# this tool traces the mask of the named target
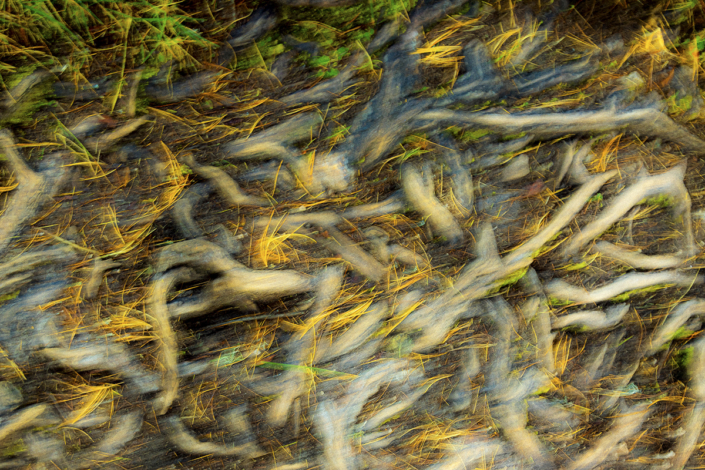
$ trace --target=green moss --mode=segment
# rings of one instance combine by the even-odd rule
[[[597,193],[591,197],[588,201],[588,203],[598,203],[600,208],[601,207],[603,206],[603,197],[602,193]]]
[[[688,338],[689,337],[695,333],[696,332],[692,330],[683,326],[682,326],[671,336],[670,340],[675,340]]]
[[[1,295],[0,296],[0,304],[7,301],[15,299],[20,293],[22,291],[18,290],[7,294]]]
[[[685,368],[689,366],[692,361],[694,353],[693,354],[694,347],[686,347],[681,349],[676,353],[675,358],[676,362],[680,367]]]
[[[557,298],[553,296],[549,295],[548,297],[548,301],[549,305],[556,307],[570,305],[572,302],[568,300],[560,299]]]
[[[674,198],[668,195],[662,194],[657,196],[645,199],[639,203],[641,204],[645,204],[653,206],[657,206],[663,208],[667,208],[673,206],[675,202]]]
[[[413,346],[413,341],[410,335],[406,334],[398,334],[389,338],[385,346],[386,351],[393,354],[397,357],[404,357],[408,355],[412,352]]]
[[[667,99],[668,109],[671,114],[679,115],[683,114],[691,109],[692,105],[693,97],[689,95],[681,98],[678,97],[678,93],[676,92]]]
[[[508,276],[500,280],[495,283],[495,289],[500,288],[507,286],[513,285],[517,282],[524,277],[528,270],[528,267],[515,271]]]
[[[11,125],[26,126],[31,124],[34,120],[37,113],[45,107],[55,105],[55,101],[49,99],[54,93],[51,80],[44,80],[43,82],[33,87],[11,108],[11,112],[0,121],[0,125],[7,126]]]
[[[504,136],[499,140],[503,141],[508,141],[524,137],[526,134],[526,132],[522,132],[518,134],[512,134]]]
[[[0,453],[3,457],[8,458],[14,457],[19,454],[27,451],[28,450],[23,440],[18,438],[17,440],[4,444],[2,449],[2,453]]]
[[[551,389],[550,386],[546,386],[538,389],[530,395],[540,395],[544,394],[549,393]]]
[[[223,367],[227,367],[240,362],[245,359],[239,349],[239,346],[234,346],[236,347],[229,348],[221,352],[221,354],[216,358],[210,361],[215,364],[216,368]]]
[[[645,288],[632,290],[624,293],[613,298],[609,301],[617,303],[624,302],[634,295],[644,294],[661,290],[669,286],[668,284],[656,284],[658,285],[650,286]]]

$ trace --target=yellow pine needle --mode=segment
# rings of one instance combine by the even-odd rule
[[[373,298],[350,309],[338,315],[332,320],[328,324],[331,330],[336,330],[353,323],[362,316],[363,316],[368,309],[372,304],[374,300]]]
[[[13,183],[15,184],[10,183],[9,186],[0,186],[0,193],[7,192],[9,192],[15,189],[19,186],[19,183],[17,182]]]
[[[387,336],[407,317],[421,305],[425,302],[421,300],[411,305],[407,308],[400,312],[390,319],[385,327],[380,330],[379,335],[383,336]]]
[[[619,148],[619,142],[623,134],[619,134],[611,139],[605,146],[601,151],[600,156],[595,165],[595,171],[600,172],[605,172],[607,169],[609,161],[613,159],[613,155]]]
[[[7,366],[3,366],[3,368],[7,367],[18,377],[25,382],[26,377],[22,371],[13,360],[11,360],[4,349],[0,346],[0,357],[4,358],[4,359],[8,364]]]
[[[442,374],[437,376],[429,378],[425,380],[420,384],[419,383],[419,387],[425,387],[427,390],[432,386],[438,382],[442,380],[447,379],[453,376],[453,374]]]
[[[107,384],[103,385],[81,385],[72,387],[74,396],[64,401],[78,401],[78,407],[74,409],[64,421],[61,426],[73,425],[94,411],[107,399],[112,399],[115,395],[119,395],[116,389],[118,386],[114,384]]]
[[[123,245],[126,243],[121,233],[119,228],[117,219],[117,215],[113,207],[109,204],[104,207],[107,213],[108,224],[112,226],[118,238],[119,238]]]

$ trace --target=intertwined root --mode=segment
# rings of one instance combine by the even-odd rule
[[[63,180],[66,170],[60,164],[61,154],[47,156],[46,169],[41,172],[36,172],[30,169],[16,149],[12,135],[4,129],[0,133],[0,149],[5,156],[10,171],[14,176],[18,185],[13,195],[12,200],[0,217],[0,255],[5,250],[19,230],[32,218],[37,215],[38,210],[56,193]]]
[[[471,112],[461,107],[536,94],[552,86],[582,82],[598,68],[598,56],[535,72],[511,72],[539,50],[547,39],[547,23],[501,71],[482,42],[473,39],[463,50],[466,69],[443,98],[423,98],[416,94],[425,26],[457,8],[462,1],[429,2],[412,12],[402,34],[397,21],[379,31],[366,52],[386,47],[379,90],[351,120],[344,142],[308,151],[309,144],[332,137],[327,120],[307,106],[280,114],[280,123],[219,147],[220,158],[241,162],[268,161],[245,176],[197,161],[198,148],[186,149],[175,167],[202,180],[165,205],[185,239],[157,250],[145,272],[151,272],[144,312],[158,371],[150,371],[132,348],[93,325],[60,332],[49,311],[66,283],[24,292],[45,266],[69,258],[69,253],[95,251],[61,239],[69,247],[27,252],[0,265],[0,336],[11,360],[36,352],[58,370],[105,373],[124,383],[127,396],[147,399],[159,429],[178,453],[251,460],[270,454],[259,433],[271,431],[312,445],[305,463],[291,457],[278,468],[362,469],[393,466],[438,470],[484,467],[593,469],[623,456],[631,439],[659,426],[650,422],[664,397],[638,389],[636,382],[670,359],[660,351],[686,337],[684,396],[691,401],[683,413],[683,434],[673,439],[672,468],[683,468],[696,447],[705,418],[705,339],[690,339],[701,326],[705,300],[680,297],[652,332],[641,327],[646,316],[626,300],[633,295],[672,287],[699,288],[703,278],[688,263],[701,251],[693,229],[685,160],[656,174],[588,170],[584,162],[603,132],[623,131],[673,142],[689,152],[704,153],[705,142],[675,123],[650,96],[625,106],[611,98],[602,107],[566,112],[517,112],[515,108]],[[35,172],[25,163],[8,131],[1,131],[0,146],[16,183],[0,219],[0,255],[5,255],[14,238],[56,191],[66,170],[50,155],[46,168]],[[522,199],[546,195],[539,189],[518,190],[521,180],[533,176],[534,157],[521,153],[531,142],[574,134],[550,176],[555,207],[528,231],[502,225],[504,209],[530,210]],[[666,200],[679,227],[678,251],[668,254],[643,254],[629,237],[616,244],[609,230],[653,202]],[[198,437],[186,417],[188,377],[218,384],[223,375],[237,385],[222,393],[243,399],[218,418],[235,438]],[[48,403],[4,406],[0,387],[0,443],[35,428],[88,427],[108,421],[105,415],[59,420]],[[119,452],[141,433],[144,411],[121,412],[95,443],[72,454],[74,467],[92,467],[94,461]],[[327,104],[361,81],[357,69],[367,58],[358,51],[338,76],[279,99],[281,106]],[[150,100],[165,104],[198,95],[210,88],[222,72],[201,71],[168,87],[160,74],[146,86]],[[149,122],[141,116],[114,130],[94,136],[104,122],[100,116],[70,128],[89,153],[101,152]],[[233,343],[215,353],[205,340],[202,360],[186,362],[181,358],[191,321],[213,329],[229,324]],[[234,242],[229,228],[202,225],[194,208],[213,192],[237,218],[238,237],[252,243]],[[263,8],[221,51],[221,65],[228,63],[228,53],[260,37],[276,23],[276,15]],[[298,263],[253,269],[255,239],[264,252],[273,241],[292,240]],[[386,165],[395,166],[393,175],[367,203],[345,207],[327,196],[339,195],[346,204],[355,198],[354,178],[376,179]],[[570,270],[589,257],[635,270],[598,283]],[[81,295],[97,307],[106,271],[125,264],[94,257]],[[445,131],[446,124],[497,135],[462,152]],[[429,154],[421,162],[407,154],[384,161],[409,134],[421,132]],[[258,196],[243,181],[253,178],[276,180],[285,174],[289,190]],[[40,318],[32,335],[13,340],[14,317]],[[126,114],[133,114],[140,73],[131,82]],[[491,213],[494,188],[512,193]],[[611,196],[600,211],[590,202],[602,191]],[[336,1],[281,1],[285,3],[329,6]],[[604,420],[585,446],[581,429],[593,431],[597,420]],[[41,463],[53,460],[37,451],[37,440],[29,452]],[[17,94],[42,78],[41,74],[19,83]],[[640,326],[638,347],[630,329],[636,317]],[[539,270],[547,265],[562,267],[552,274]],[[424,458],[406,461],[411,448]],[[251,409],[263,418],[255,424]],[[216,232],[221,244],[208,241]],[[522,239],[504,241],[519,232]]]

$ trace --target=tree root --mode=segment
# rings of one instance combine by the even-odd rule
[[[266,158],[271,157],[283,160],[287,163],[293,163],[297,157],[298,153],[291,145],[296,142],[307,139],[316,134],[322,123],[321,117],[316,113],[310,112],[299,114],[281,123],[248,138],[236,140],[224,145],[223,150],[225,158],[235,158],[245,160]]]
[[[167,430],[167,438],[177,449],[188,454],[197,455],[211,455],[220,457],[231,456],[238,456],[249,457],[249,453],[250,449],[248,445],[242,446],[226,446],[208,442],[203,442],[196,439],[187,429],[181,420],[178,416],[169,416],[163,420]]]
[[[315,279],[308,275],[291,270],[278,270],[274,271],[250,269],[232,259],[222,247],[206,241],[198,239],[177,243],[161,251],[157,263],[157,271],[162,272],[177,266],[191,266],[194,270],[193,279],[205,275],[219,275],[215,279],[208,283],[200,293],[184,301],[173,301],[168,307],[171,316],[185,318],[202,315],[221,308],[230,306],[253,307],[255,302],[260,301],[274,300],[282,297],[312,291],[315,285]]]
[[[396,244],[389,245],[389,235],[382,229],[374,226],[364,230],[365,237],[370,241],[372,254],[376,259],[385,264],[391,262],[398,261],[410,267],[417,267],[421,269],[429,266],[429,262],[423,257],[408,249]]]
[[[670,468],[674,470],[682,470],[685,466],[693,452],[699,447],[698,444],[703,425],[705,424],[705,402],[699,401],[684,411],[685,422],[683,426],[684,433],[677,440],[674,448],[675,456],[671,462]]]
[[[619,324],[630,308],[629,304],[620,304],[608,308],[604,311],[582,311],[562,316],[555,319],[551,322],[551,329],[575,328],[581,331],[595,331],[612,328]]]
[[[215,82],[222,73],[218,71],[203,71],[173,83],[162,85],[151,81],[145,86],[145,91],[148,98],[161,104],[177,103],[195,97],[204,92]]]
[[[705,153],[705,142],[678,125],[665,114],[651,104],[647,103],[620,110],[608,108],[584,111],[536,114],[508,114],[504,112],[469,113],[440,109],[426,110],[414,118],[420,127],[429,122],[457,125],[464,125],[487,129],[502,135],[511,135],[525,132],[539,138],[550,138],[568,134],[599,133],[625,128],[640,135],[664,139],[680,145],[683,150],[697,154]]]
[[[349,207],[340,212],[340,216],[346,219],[365,218],[371,218],[403,211],[405,207],[405,201],[401,192],[396,192],[384,200],[377,203],[370,203]]]
[[[83,289],[84,299],[94,299],[98,294],[100,286],[103,281],[104,276],[107,271],[120,267],[122,264],[118,262],[110,261],[96,258],[93,264],[93,267],[91,271],[90,276]]]
[[[94,339],[80,340],[76,338],[71,347],[60,346],[56,347],[46,347],[40,352],[49,359],[57,361],[66,367],[78,370],[104,370],[113,371],[124,378],[128,384],[140,393],[148,393],[148,374],[130,353],[125,344],[110,342],[101,342]]]
[[[454,412],[458,412],[467,409],[471,404],[472,389],[470,381],[479,374],[481,370],[480,359],[476,348],[470,347],[462,351],[460,363],[460,372],[457,378],[458,382],[455,388],[449,397]]]
[[[468,444],[461,439],[457,439],[453,441],[453,452],[451,453],[440,462],[427,468],[427,470],[465,470],[472,468],[476,465],[484,465],[485,462],[498,460],[506,451],[500,439],[489,439],[481,438],[477,440],[471,440]],[[505,468],[516,468],[516,465],[510,464]]]
[[[351,264],[354,269],[367,278],[374,282],[381,282],[385,275],[386,269],[381,264],[370,255],[357,246],[355,242],[334,227],[330,226],[326,230],[329,237],[319,236],[314,237],[318,243],[325,247],[329,250],[338,255]]]
[[[242,456],[246,458],[253,459],[267,454],[258,444],[248,419],[247,414],[247,407],[241,406],[229,409],[225,414],[226,425],[232,434],[241,435],[240,439],[243,443],[239,446],[242,450]]]
[[[548,453],[536,435],[526,429],[528,417],[524,402],[525,398],[524,393],[532,393],[533,390],[517,393],[523,388],[511,374],[511,344],[512,332],[516,330],[516,322],[515,315],[511,307],[502,297],[497,297],[487,310],[493,317],[496,332],[494,336],[496,344],[490,358],[490,367],[486,374],[486,387],[491,398],[495,404],[492,408],[492,413],[499,423],[504,434],[518,454],[530,461],[539,468],[550,468],[554,466],[546,457]]]
[[[310,88],[293,93],[278,100],[288,106],[292,106],[304,103],[328,103],[339,97],[339,95],[349,88],[355,85],[356,82],[352,80],[358,68],[366,58],[363,54],[358,52],[349,61],[345,68],[335,77],[324,81]]]
[[[12,292],[17,290],[31,281],[37,267],[50,263],[62,260],[73,251],[69,248],[64,246],[51,249],[25,253],[6,263],[0,264],[0,295]]]
[[[317,345],[315,354],[314,363],[323,363],[332,361],[358,348],[380,328],[382,323],[389,313],[389,309],[385,302],[379,302],[372,305],[343,333],[334,339],[330,338],[330,334],[324,335]]]
[[[5,210],[0,218],[0,254],[6,249],[14,235],[37,213],[38,209],[54,195],[63,181],[66,172],[58,163],[59,154],[49,158],[49,164],[47,169],[41,172],[36,172],[30,169],[15,148],[15,144],[9,131],[0,130],[0,148],[6,157],[11,171],[18,183],[18,187],[12,199],[12,203]]]
[[[12,89],[3,93],[4,97],[0,103],[0,109],[2,109],[2,114],[3,118],[11,116],[13,109],[22,99],[25,94],[34,87],[45,80],[49,79],[52,76],[48,70],[40,68],[21,79]]]
[[[553,352],[553,342],[555,338],[555,334],[551,332],[551,320],[550,311],[547,304],[547,299],[542,295],[532,297],[523,305],[521,309],[525,319],[533,329],[537,342],[537,358],[542,366],[548,373],[555,373],[555,362]]]
[[[600,465],[611,454],[618,444],[634,435],[641,427],[648,416],[648,411],[647,404],[639,404],[624,410],[614,421],[610,429],[597,439],[589,449],[585,451],[567,467],[567,470],[590,470]]]
[[[618,173],[615,170],[594,176],[574,193],[542,230],[503,258],[499,257],[491,225],[483,224],[478,235],[475,249],[478,259],[467,265],[456,279],[452,288],[445,291],[433,301],[416,310],[399,325],[400,328],[408,327],[421,319],[430,319],[439,313],[459,304],[483,297],[509,276],[528,268],[545,244],[558,234],[575,216],[582,208],[593,194],[608,180]]]
[[[683,217],[686,247],[685,251],[686,257],[692,256],[698,251],[695,247],[690,218],[690,198],[683,183],[683,179],[686,168],[684,164],[679,164],[667,172],[657,175],[640,177],[636,182],[620,193],[600,215],[597,219],[588,224],[568,242],[563,250],[564,256],[573,256],[587,243],[600,235],[627,213],[631,208],[645,199],[664,194],[669,195],[677,199],[677,203],[673,209],[674,215]]]
[[[405,196],[409,202],[431,226],[435,235],[444,237],[450,245],[459,245],[464,239],[464,234],[459,224],[450,212],[435,196],[434,191],[433,178],[429,167],[425,169],[425,175],[423,175],[409,164],[402,166],[401,175]]]
[[[28,427],[36,426],[36,422],[42,414],[46,412],[48,408],[46,404],[36,404],[16,411],[0,423],[0,442],[17,432]]]
[[[191,154],[189,154],[182,158],[192,170],[197,174],[210,182],[220,195],[229,205],[237,207],[242,206],[255,206],[262,207],[270,205],[267,199],[249,195],[241,190],[239,186],[226,172],[219,168],[210,166],[203,166],[197,163]]]
[[[367,400],[375,394],[383,385],[419,381],[421,375],[418,371],[414,371],[406,361],[394,360],[380,363],[374,367],[363,372],[349,385],[345,394],[338,400],[327,400],[319,402],[314,413],[313,421],[318,431],[321,435],[324,450],[323,457],[324,466],[328,469],[346,469],[357,468],[355,455],[350,442],[351,429]]]
[[[77,467],[90,468],[95,464],[96,457],[104,458],[107,455],[115,455],[131,441],[134,439],[141,429],[143,421],[143,416],[141,411],[135,411],[118,417],[113,421],[112,429],[105,433],[105,437],[100,441],[94,445],[72,456],[72,460]]]
[[[597,241],[591,250],[607,257],[612,258],[636,269],[652,270],[676,268],[683,264],[686,259],[677,255],[645,255],[640,253],[627,250],[606,241]]]
[[[647,357],[653,355],[672,339],[676,335],[678,331],[692,316],[705,314],[705,300],[699,299],[695,299],[680,304],[669,313],[664,323],[657,327],[654,331],[648,347],[644,353]]]
[[[274,393],[279,395],[271,404],[267,412],[267,420],[270,425],[280,427],[286,424],[294,401],[298,398],[307,390],[310,376],[303,367],[290,369],[274,379],[276,383],[272,386],[270,381],[258,386],[260,390],[270,395]],[[324,268],[319,277],[316,288],[316,295],[314,305],[306,318],[310,319],[317,319],[330,305],[338,294],[343,280],[343,270],[338,266]],[[295,332],[283,347],[287,352],[287,362],[304,367],[313,362],[312,352],[314,345],[317,325],[309,325],[309,329],[303,333]]]
[[[213,190],[212,186],[208,183],[199,183],[188,187],[183,193],[181,197],[173,206],[171,210],[172,216],[181,233],[185,239],[193,239],[203,236],[203,232],[193,217],[193,212],[195,207],[200,201],[208,196]]]
[[[85,141],[84,145],[91,153],[98,153],[110,147],[126,136],[136,131],[140,127],[146,123],[151,119],[151,116],[142,116],[138,118],[132,119],[122,126],[112,131],[103,134],[97,137],[91,138]]]
[[[461,210],[469,213],[474,206],[474,192],[472,178],[469,170],[461,163],[461,156],[453,141],[445,140],[440,142],[443,147],[443,159],[450,169],[452,175],[451,179],[452,183],[453,196],[462,209]]]
[[[166,413],[177,396],[179,387],[178,374],[178,345],[176,336],[171,326],[169,311],[167,304],[167,297],[169,293],[176,284],[192,277],[192,273],[187,267],[167,272],[161,275],[153,282],[152,289],[148,302],[148,310],[153,323],[154,331],[161,344],[159,356],[163,369],[160,391],[153,404],[156,415],[162,415]]]
[[[703,282],[703,276],[687,274],[672,270],[667,271],[644,273],[632,273],[621,276],[607,285],[591,290],[580,287],[574,286],[562,280],[557,279],[547,284],[545,288],[547,294],[561,301],[567,301],[577,305],[591,303],[597,303],[608,300],[628,292],[660,285],[672,285],[684,287],[689,287],[694,284],[699,284]]]

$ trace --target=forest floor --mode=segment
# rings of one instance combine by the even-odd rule
[[[701,430],[705,420],[705,278],[699,272],[705,259],[705,101],[699,84],[705,81],[705,3],[698,2],[607,0],[549,1],[281,0],[275,3],[223,0],[106,2],[33,0],[0,4],[0,326],[0,468],[196,468],[301,469],[704,468]]]

